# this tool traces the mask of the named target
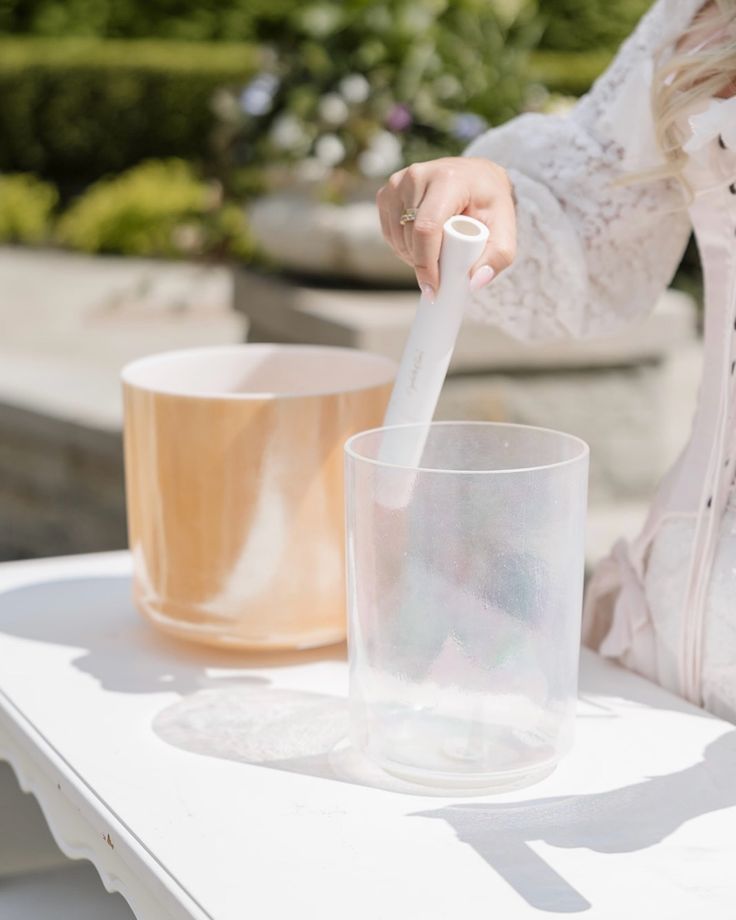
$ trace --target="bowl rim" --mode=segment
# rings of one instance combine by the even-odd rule
[[[588,461],[590,453],[589,445],[583,439],[569,433],[548,427],[506,422],[474,420],[441,420],[428,423],[407,423],[388,426],[379,426],[356,433],[345,441],[344,450],[345,456],[358,463],[372,465],[379,468],[401,470],[407,472],[456,476],[461,475],[509,475],[534,472],[557,468]],[[362,438],[382,432],[407,429],[426,429],[453,427],[480,427],[502,429],[510,429],[542,432],[563,438],[577,445],[580,451],[573,456],[559,461],[519,467],[513,467],[498,469],[449,469],[394,463],[363,455],[356,450],[356,445]]]
[[[182,399],[244,402],[309,399],[375,390],[393,384],[398,368],[397,362],[385,355],[367,350],[348,347],[292,343],[250,343],[249,342],[168,350],[137,358],[125,364],[120,373],[120,379],[123,386],[134,390]],[[252,390],[241,392],[214,391],[206,392],[152,385],[136,380],[137,376],[153,365],[209,355],[215,356],[241,352],[254,354],[258,351],[270,351],[274,350],[293,353],[323,353],[327,356],[336,354],[349,355],[358,361],[373,362],[377,369],[383,364],[386,372],[371,383],[301,391],[281,392]]]

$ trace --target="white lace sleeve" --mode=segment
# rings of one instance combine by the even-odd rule
[[[623,46],[608,70],[567,116],[524,115],[477,138],[465,155],[488,157],[506,168],[514,186],[517,203],[518,245],[515,264],[473,297],[472,312],[500,326],[516,337],[530,340],[573,335],[584,336],[605,334],[650,310],[674,274],[691,230],[682,190],[676,180],[651,180],[628,185],[617,184],[618,177],[654,164],[658,160],[648,93],[656,51],[673,46],[704,0],[658,0]]]

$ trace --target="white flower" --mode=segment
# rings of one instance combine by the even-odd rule
[[[401,143],[395,134],[387,131],[380,131],[371,139],[370,148],[374,150],[383,156],[388,166],[392,169],[398,168],[402,161],[402,148]]]
[[[305,181],[319,181],[325,178],[329,172],[329,168],[315,157],[306,157],[297,164],[295,169],[299,178]]]
[[[211,104],[212,109],[218,118],[224,121],[236,121],[241,114],[237,99],[232,93],[225,89],[218,89],[213,96]]]
[[[401,143],[395,135],[389,132],[382,131],[374,135],[367,149],[361,153],[358,159],[358,164],[363,174],[369,177],[380,177],[388,175],[398,169],[402,164],[403,160]]]
[[[378,178],[387,175],[387,171],[384,169],[384,165],[382,157],[374,151],[367,149],[360,154],[358,158],[358,165],[364,176],[371,178]]]
[[[340,125],[348,118],[349,110],[345,100],[338,93],[326,93],[320,100],[318,108],[320,117],[329,124],[334,125]]]
[[[333,32],[337,27],[341,18],[341,11],[338,4],[312,5],[302,12],[302,24],[306,31],[316,38],[325,37]]]
[[[333,134],[324,134],[315,142],[315,154],[318,160],[323,164],[330,167],[337,165],[344,159],[346,152],[345,148],[340,138]]]
[[[307,136],[303,126],[299,119],[290,114],[286,113],[276,117],[271,128],[270,135],[272,141],[277,148],[287,151],[293,151],[303,146],[307,140]]]
[[[242,109],[245,113],[256,117],[266,114],[272,110],[274,97],[279,87],[279,79],[273,74],[264,72],[251,81],[240,94],[239,102]]]
[[[353,104],[360,104],[364,102],[368,99],[370,92],[370,83],[362,74],[356,73],[345,76],[339,83],[339,88],[342,95],[347,102]]]

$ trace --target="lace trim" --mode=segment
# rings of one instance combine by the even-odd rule
[[[660,180],[627,185],[615,184],[626,170],[627,146],[632,137],[653,137],[649,106],[643,107],[655,53],[677,39],[702,4],[702,0],[659,0],[620,50],[613,64],[568,116],[525,115],[483,135],[468,148],[467,155],[488,157],[507,169],[517,193],[518,250],[514,266],[473,297],[471,311],[523,340],[607,334],[650,310],[674,273],[691,231],[682,190],[675,180]]]

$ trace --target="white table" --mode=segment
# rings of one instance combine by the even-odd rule
[[[587,653],[583,660],[576,750],[550,778],[532,789],[494,797],[438,797],[386,778],[339,745],[345,726],[346,668],[343,649],[284,656],[240,656],[184,646],[159,636],[136,615],[130,600],[129,557],[121,553],[0,565],[0,758],[9,760],[24,787],[38,798],[59,844],[69,856],[90,858],[108,889],[121,891],[140,920],[173,918],[371,920],[476,920],[557,917],[580,911],[592,918],[735,920],[736,914],[736,728]]]

